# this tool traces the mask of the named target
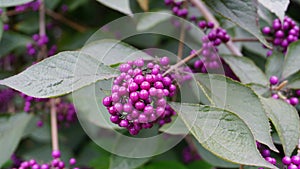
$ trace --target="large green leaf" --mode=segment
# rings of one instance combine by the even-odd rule
[[[292,106],[283,101],[270,98],[267,99],[263,98],[263,102],[266,107],[267,112],[270,119],[275,127],[277,131],[284,150],[286,156],[291,156],[292,153],[298,143],[299,138],[300,134],[300,130],[299,118],[297,110]]]
[[[145,13],[139,20],[137,24],[137,30],[140,31],[144,31],[149,29],[155,26],[160,23],[165,21],[171,18],[172,17],[171,12],[166,10],[161,10],[163,11],[151,12]]]
[[[31,96],[40,98],[53,97],[63,95],[100,80],[108,79],[116,76],[119,74],[113,69],[103,64],[93,57],[89,55],[79,52],[74,51],[72,52],[68,51],[66,52],[62,52],[56,55],[46,59],[38,63],[33,65],[22,72],[16,75],[0,81],[0,84],[5,85],[19,91]]]
[[[289,45],[287,53],[284,61],[283,68],[282,77],[285,78],[286,78],[291,75],[295,73],[300,70],[300,61],[299,57],[300,49],[300,39],[299,41],[293,42],[293,43]]]
[[[253,133],[255,139],[260,142],[267,145],[270,148],[275,151],[278,151],[274,145],[271,138],[270,131],[270,125],[266,114],[263,106],[259,97],[251,88],[231,79],[221,75],[217,75],[211,74],[212,75],[202,74],[199,73],[194,76],[198,81],[203,88],[210,96],[215,106],[224,109],[226,109],[235,113],[242,119],[243,119]]]
[[[261,166],[266,167],[273,168],[277,168],[266,161],[265,161],[257,149],[255,141],[252,133],[245,122],[241,119],[234,113],[223,109],[212,107],[193,104],[186,104],[172,103],[171,105],[179,114],[183,119],[187,126],[191,127],[191,132],[202,146],[217,156],[225,160],[235,163],[247,165]]]
[[[0,58],[8,54],[13,50],[18,48],[23,47],[25,48],[26,44],[31,43],[32,41],[32,39],[30,37],[20,34],[13,32],[4,32],[0,43]]]
[[[0,0],[0,7],[8,7],[15,6],[27,3],[32,1],[34,0]]]
[[[4,117],[0,118],[0,153],[0,167],[7,161],[15,150],[17,146],[23,135],[23,133],[28,123],[32,117],[33,116],[26,113],[18,113],[18,114],[8,117],[10,118],[6,118]]]
[[[102,99],[108,95],[104,92],[111,90],[111,81],[100,81],[98,82],[82,88],[72,93],[73,101],[74,105],[75,104],[77,110],[77,114],[80,120],[82,118],[87,120],[91,123],[103,128],[118,128],[118,125],[112,124],[110,121],[110,115],[107,110],[102,104]]]
[[[261,33],[260,30],[259,26],[257,22],[257,5],[255,1],[247,0],[238,0],[240,1],[232,0],[221,1],[219,0],[205,0],[206,4],[211,8],[217,13],[221,15],[227,19],[238,25],[258,38],[261,42],[267,46],[270,46]]]
[[[122,157],[114,155],[112,155],[110,159],[110,165],[109,169],[125,169],[136,168],[142,165],[148,161],[149,161],[149,158],[130,158]]]
[[[196,139],[193,139],[193,143],[195,144],[197,151],[201,157],[202,158],[209,163],[216,167],[227,168],[237,168],[238,166],[238,164],[231,163],[220,158],[213,154],[209,151],[204,148]]]
[[[96,0],[99,2],[108,7],[116,10],[123,13],[128,15],[132,15],[132,12],[130,8],[130,1],[128,0]]]
[[[300,89],[300,71],[299,71],[294,74],[288,77],[290,78],[286,79],[288,80],[287,88],[294,89]]]
[[[282,22],[283,20],[285,15],[285,11],[286,11],[289,4],[289,0],[258,0],[258,1],[272,12],[277,15],[278,19],[279,17]]]
[[[112,65],[128,61],[134,60],[138,58],[142,58],[146,60],[150,60],[154,58],[144,52],[139,50],[120,41],[111,39],[101,39],[103,40],[99,40],[93,41],[84,46],[81,50],[82,52],[90,55],[94,57],[98,60],[102,62],[107,65]]]
[[[282,72],[282,69],[284,61],[284,55],[281,53],[274,53],[274,54],[268,57],[267,60],[265,67],[266,76],[269,78],[274,75],[275,76],[280,77]]]
[[[227,55],[222,56],[222,57],[225,61],[231,68],[241,81],[242,82],[247,84],[248,83],[254,83],[263,85],[267,85],[268,84],[268,80],[264,74],[261,70],[261,69],[257,67],[253,61],[245,57],[242,57]]]

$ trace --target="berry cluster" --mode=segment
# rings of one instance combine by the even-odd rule
[[[293,106],[295,106],[299,103],[299,99],[296,97],[293,96],[296,95],[300,96],[300,90],[295,91],[295,93],[289,94],[290,93],[285,94],[289,96],[284,96],[280,91],[279,93],[276,89],[275,91],[276,92],[272,94],[272,98],[277,99],[284,99],[284,101],[285,101]],[[271,90],[274,86],[278,85],[279,81],[278,77],[276,76],[271,76],[269,80],[271,85]]]
[[[11,89],[3,89],[1,90],[0,91],[0,103],[7,103],[11,102],[12,98],[13,99],[15,92]],[[1,104],[0,107],[0,112],[2,112],[6,113],[8,108],[8,105],[6,104]]]
[[[110,120],[121,127],[127,128],[131,135],[137,135],[142,128],[151,128],[156,123],[162,125],[171,121],[171,116],[175,114],[171,107],[168,105],[165,97],[172,97],[176,91],[176,86],[172,83],[173,80],[170,75],[163,76],[162,73],[169,68],[169,57],[162,57],[159,61],[149,62],[146,64],[144,60],[140,59],[128,62],[120,65],[119,69],[121,73],[120,76],[116,77],[113,83],[112,90],[112,95],[106,97],[102,100],[103,105],[107,107],[108,111],[111,115]]]
[[[165,1],[165,5],[170,6],[172,9],[173,14],[177,16],[182,17],[184,18],[188,16],[188,9],[184,7],[183,1],[180,1],[176,2],[173,0],[165,0],[164,3]]]
[[[61,157],[60,151],[53,151],[52,154],[53,160],[51,162],[47,163],[45,163],[39,164],[36,160],[32,159],[31,160],[22,162],[18,168],[19,169],[53,169],[51,168],[60,169],[65,169],[66,167],[66,163],[61,160],[60,159],[60,155]],[[69,161],[69,168],[70,168],[76,164],[76,160],[75,158],[71,158]],[[77,167],[73,167],[73,169],[80,169]]]
[[[297,23],[287,16],[284,18],[283,25],[279,19],[275,19],[273,22],[272,28],[267,26],[262,29],[262,31],[264,34],[273,38],[272,42],[274,46],[278,47],[278,50],[284,52],[286,52],[287,48],[289,45],[291,43],[298,40],[299,32],[299,27],[295,24]],[[271,50],[267,52],[267,56],[273,55]]]
[[[218,55],[218,49],[217,47],[222,43],[227,43],[230,39],[230,37],[224,29],[220,28],[213,29],[214,25],[212,22],[200,21],[199,20],[198,27],[206,31],[210,30],[208,34],[202,37],[202,42],[203,42],[202,46],[202,50],[201,54],[203,57],[202,59],[195,61],[194,65],[195,71],[199,70],[204,73],[206,73],[208,68],[209,69],[216,69],[220,68],[221,64],[220,59]]]
[[[190,163],[197,160],[200,160],[201,158],[197,152],[193,152],[190,147],[185,147],[182,152],[182,156],[184,164],[185,163]]]
[[[47,44],[49,41],[49,39],[47,35],[41,35],[41,36],[37,34],[34,34],[32,37],[32,38],[34,41],[34,43],[30,43],[26,45],[28,55],[31,55],[32,56],[36,54],[39,49],[40,48],[44,45],[48,45]],[[54,55],[55,54],[57,50],[57,46],[56,45],[52,45],[48,52],[48,56]]]
[[[71,123],[73,123],[77,121],[76,111],[74,105],[71,103],[66,102],[62,101],[61,102],[57,104],[57,118],[59,125],[60,125],[64,124],[67,128]]]
[[[41,4],[41,0],[36,0],[38,1],[35,1],[23,4],[15,7],[15,11],[20,12],[24,12],[22,11],[28,10],[30,9],[34,11],[38,11]]]
[[[27,96],[26,94],[22,93],[20,93],[21,97],[23,98],[25,102],[24,107],[24,111],[26,112],[30,112],[34,107],[31,105],[34,103],[41,102],[45,102],[49,100],[50,99],[33,98],[35,97]]]

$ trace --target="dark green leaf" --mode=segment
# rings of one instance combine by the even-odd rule
[[[53,97],[62,95],[67,94],[82,87],[86,86],[99,80],[109,79],[118,75],[118,73],[113,69],[103,64],[93,57],[83,53],[74,51],[75,52],[62,52],[56,55],[46,59],[38,63],[33,65],[22,72],[16,75],[0,81],[0,84],[5,85],[31,96],[40,98]]]
[[[268,84],[268,80],[262,71],[257,67],[253,61],[245,57],[240,57],[236,56],[224,55],[226,56],[222,56],[222,57],[225,61],[231,68],[241,81],[242,82],[246,84],[249,83],[254,83],[263,85],[267,85]]]
[[[274,125],[277,131],[284,150],[286,156],[291,156],[298,142],[300,134],[300,130],[299,118],[297,110],[292,106],[283,101],[279,100],[276,100],[272,98],[266,99],[264,97],[263,102],[266,107],[267,112],[270,119]]]
[[[143,169],[187,169],[187,167],[181,163],[176,161],[157,161],[159,162],[155,162],[148,165],[142,168]]]
[[[32,39],[30,37],[20,34],[13,32],[4,32],[2,38],[1,42],[0,43],[0,57],[2,57],[8,54],[13,50],[18,48],[23,47],[25,48],[26,44],[31,43],[32,41]]]
[[[237,0],[228,0],[224,1],[216,0],[205,0],[206,4],[211,8],[217,13],[221,15],[227,19],[238,25],[252,34],[256,37],[264,44],[267,46],[270,46],[261,33],[260,30],[259,26],[257,22],[257,5],[255,1],[243,0],[235,1]]]
[[[26,113],[18,113],[18,114],[8,117],[10,118],[6,118],[4,117],[0,118],[0,145],[0,167],[7,161],[15,150],[19,143],[23,135],[23,133],[28,123],[32,117],[33,116]]]
[[[240,165],[232,163],[231,163],[220,158],[213,154],[209,151],[204,148],[196,139],[193,139],[193,143],[196,145],[197,151],[201,157],[202,158],[206,161],[212,165],[216,167],[229,168],[236,168]]]
[[[136,168],[142,165],[148,161],[149,161],[149,158],[130,158],[122,157],[114,155],[112,155],[110,159],[110,165],[109,169],[123,169]]]
[[[193,104],[186,104],[172,103],[171,105],[176,112],[181,116],[188,127],[191,128],[191,132],[200,144],[208,150],[217,156],[223,159],[231,162],[236,163],[247,165],[261,166],[265,167],[274,168],[276,167],[274,166],[264,160],[264,159],[260,154],[256,147],[256,143],[252,133],[245,122],[241,119],[235,113],[225,110],[218,108]]]
[[[27,3],[32,1],[34,0],[0,0],[0,7],[8,7],[15,6]]]
[[[132,12],[130,8],[130,1],[128,0],[96,0],[99,2],[108,7],[116,10],[123,13],[128,15],[132,15]]]
[[[193,162],[188,164],[187,167],[189,169],[198,169],[196,168],[201,169],[199,168],[204,169],[212,169],[213,167],[213,166],[204,161],[195,161]]]
[[[280,77],[282,72],[282,69],[284,61],[284,55],[281,53],[274,53],[274,54],[268,57],[267,60],[265,67],[265,70],[267,78],[269,78],[274,75],[275,76]]]
[[[293,43],[289,45],[287,53],[285,57],[284,64],[283,63],[283,68],[282,77],[285,78],[286,78],[295,73],[299,71],[300,69],[300,62],[299,58],[300,48],[300,39],[299,41],[293,42]]]
[[[203,87],[210,97],[216,107],[228,110],[233,112],[237,114],[248,126],[252,132],[256,140],[266,145],[274,151],[278,151],[274,145],[271,138],[270,131],[270,125],[266,114],[263,106],[259,97],[251,88],[229,78],[225,77],[221,75],[217,75],[211,74],[212,75],[202,74],[196,74],[195,77]]]

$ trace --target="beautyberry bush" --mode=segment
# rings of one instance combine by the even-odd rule
[[[9,169],[149,169],[155,168],[204,169],[238,168],[243,169],[300,169],[300,122],[299,118],[300,102],[300,51],[298,11],[300,7],[300,0],[255,0],[228,1],[208,0],[159,0],[155,1],[143,0],[75,0],[0,0],[0,103],[0,168]]]

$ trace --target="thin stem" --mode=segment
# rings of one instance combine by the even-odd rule
[[[200,0],[190,0],[195,6],[203,15],[206,20],[211,22],[214,23],[215,27],[220,27],[220,25],[218,21],[216,19],[207,8],[204,3]],[[242,55],[238,48],[234,45],[232,41],[231,40],[226,43],[226,47],[231,51],[231,53],[237,56],[242,56]]]
[[[79,32],[84,32],[88,29],[87,28],[71,20],[70,20],[62,15],[53,11],[49,9],[46,9],[46,14],[53,18],[54,19],[63,23],[69,26]]]
[[[180,36],[180,40],[178,46],[178,50],[177,54],[178,56],[178,60],[179,62],[182,58],[183,54],[184,43],[185,35],[185,26],[184,21],[182,21],[181,26]]]
[[[56,111],[56,99],[51,99],[50,101],[51,107],[50,111],[51,115],[51,127],[52,143],[52,149],[55,150],[59,150],[58,136],[57,119],[56,114],[57,116]]]
[[[232,38],[232,42],[259,42],[259,40],[255,38]],[[270,42],[273,40],[271,39],[266,38],[267,41]]]
[[[243,169],[244,168],[243,165],[240,165],[239,169]]]
[[[40,37],[42,37],[46,35],[46,31],[45,14],[45,7],[44,0],[41,0],[41,2],[39,10],[39,33]],[[47,57],[47,47],[45,43],[44,45],[42,45],[40,50],[38,54],[38,60],[41,60]]]
[[[181,66],[195,57],[201,53],[202,49],[202,48],[197,51],[193,53],[187,57],[180,61],[176,64],[171,66],[163,75],[164,76],[176,69],[180,67]]]

